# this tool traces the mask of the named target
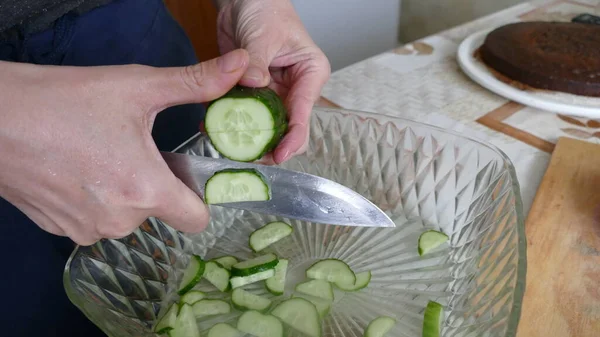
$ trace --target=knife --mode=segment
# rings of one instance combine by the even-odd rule
[[[206,182],[215,172],[225,169],[257,169],[266,179],[271,191],[271,199],[267,201],[237,202],[218,204],[214,205],[245,210],[322,224],[349,226],[376,227],[395,227],[394,222],[380,209],[366,198],[349,188],[325,178],[272,166],[239,162],[223,159],[168,152],[161,152],[164,159],[175,175],[187,186],[204,199],[204,186]]]

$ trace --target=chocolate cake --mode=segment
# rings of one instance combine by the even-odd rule
[[[564,92],[579,95],[600,97],[600,25],[563,22],[524,22],[502,26],[489,33],[479,51],[479,57],[487,66],[510,79],[534,88]]]

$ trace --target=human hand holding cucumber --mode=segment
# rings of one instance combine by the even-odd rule
[[[309,120],[312,108],[330,74],[330,66],[326,57],[309,36],[289,0],[214,0],[219,8],[218,27],[218,41],[221,52],[225,53],[236,48],[244,48],[249,52],[250,63],[239,84],[250,87],[268,87],[274,90],[282,99],[288,114],[288,127],[283,138],[274,150],[267,153],[260,159],[262,163],[279,164],[304,151],[307,145],[309,132]]]

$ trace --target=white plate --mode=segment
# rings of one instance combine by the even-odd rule
[[[524,91],[507,84],[497,79],[487,68],[483,63],[476,59],[473,55],[477,48],[481,46],[487,34],[494,29],[487,29],[473,34],[464,40],[458,48],[457,57],[461,69],[473,80],[485,88],[501,96],[524,105],[533,107],[551,112],[590,118],[600,118],[600,98],[580,96],[561,92],[543,91]]]

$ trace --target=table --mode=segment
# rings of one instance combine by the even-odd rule
[[[495,145],[505,152],[514,164],[521,187],[524,211],[527,216],[557,141],[559,137],[568,137],[600,144],[600,120],[577,118],[542,111],[512,102],[484,89],[468,78],[460,69],[456,59],[456,51],[461,41],[473,33],[489,28],[516,21],[547,20],[566,21],[583,12],[600,15],[600,2],[596,0],[559,1],[537,1],[524,3],[377,55],[333,73],[322,93],[320,104],[402,117],[466,133]],[[590,316],[585,318],[600,323],[600,259],[595,273],[599,298],[590,312],[580,314]],[[526,326],[529,322],[521,320],[517,337],[531,337],[538,327]],[[538,336],[575,336],[567,330]],[[527,317],[527,291],[522,317]],[[600,336],[600,331],[590,332],[589,336]],[[571,302],[572,310],[577,310],[577,303]],[[528,282],[534,276],[528,275]]]

